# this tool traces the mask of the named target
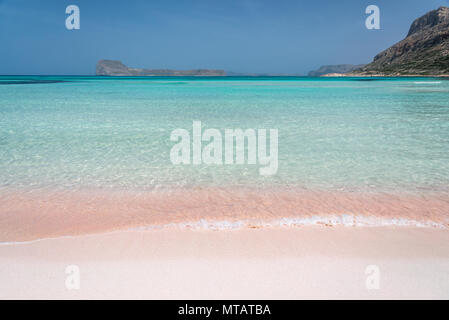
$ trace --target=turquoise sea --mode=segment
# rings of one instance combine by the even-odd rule
[[[0,190],[72,189],[155,190],[176,188],[238,186],[252,188],[303,188],[311,190],[386,192],[447,192],[449,184],[449,80],[429,78],[337,78],[243,77],[203,78],[151,78],[0,76]],[[192,131],[192,121],[201,121],[204,128],[279,129],[279,168],[276,176],[259,176],[258,165],[173,165],[170,160],[170,149],[174,145],[169,134],[178,127]]]

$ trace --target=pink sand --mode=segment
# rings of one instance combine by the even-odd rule
[[[394,299],[398,298],[449,299],[449,197],[448,193],[398,194],[310,191],[261,191],[233,189],[197,189],[147,193],[84,191],[60,191],[36,192],[2,191],[0,204],[0,298],[65,299],[82,298],[223,299],[283,299],[316,298]],[[65,268],[70,265],[77,265],[82,273],[80,290],[67,290]],[[366,268],[373,265],[380,269],[380,289],[371,291],[366,286]],[[211,230],[224,225],[219,232]]]
[[[180,190],[168,192],[128,192],[72,191],[24,192],[14,191],[2,192],[0,202],[0,242],[11,241],[22,241],[71,235],[89,234],[148,227],[180,225],[184,227],[193,226],[201,222],[211,223],[216,222],[236,223],[244,221],[244,227],[257,227],[273,225],[273,221],[289,219],[296,225],[295,219],[308,220],[323,224],[333,224],[332,217],[337,216],[347,220],[343,224],[356,225],[367,220],[371,224],[399,224],[407,220],[411,225],[419,223],[446,228],[449,226],[449,193],[403,194],[310,191],[305,190],[291,191],[263,191],[230,189],[197,189],[195,190]]]
[[[310,226],[297,228],[274,228],[230,231],[170,230],[120,232],[109,234],[41,240],[29,243],[0,245],[0,298],[63,299],[96,298],[205,299],[281,299],[316,298],[395,299],[399,298],[449,299],[449,231],[426,228],[366,228]],[[68,265],[78,265],[80,273],[80,290],[68,290],[65,285],[67,276],[65,272]],[[375,265],[380,269],[379,288],[369,290],[366,286],[367,276],[365,272],[368,265]]]

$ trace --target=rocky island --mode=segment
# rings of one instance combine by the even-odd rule
[[[149,69],[131,68],[124,65],[121,61],[113,60],[101,60],[97,62],[96,71],[96,75],[99,76],[225,76],[226,74],[224,70],[206,69],[180,70],[160,69]]]

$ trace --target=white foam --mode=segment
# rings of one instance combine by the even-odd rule
[[[214,231],[227,230],[239,230],[251,228],[270,228],[281,227],[290,228],[308,226],[332,226],[355,227],[409,227],[426,228],[449,229],[449,223],[446,224],[432,221],[419,221],[411,219],[399,218],[382,218],[371,216],[364,216],[348,214],[336,214],[334,215],[318,216],[285,218],[275,219],[270,221],[250,220],[230,221],[224,220],[218,221],[203,219],[195,221],[176,223],[172,223],[161,225],[151,225],[116,231],[85,235],[50,237],[26,241],[0,242],[0,245],[27,244],[46,240],[83,237],[119,233],[125,231],[144,231],[173,229],[202,230],[210,230]]]
[[[421,82],[414,82],[414,84],[441,84],[441,81],[423,81]]]
[[[347,214],[338,214],[340,215],[318,216],[313,216],[301,218],[284,218],[268,221],[251,220],[233,221],[228,221],[224,220],[218,221],[202,219],[196,221],[177,223],[173,223],[155,226],[145,226],[131,229],[134,230],[139,230],[170,229],[174,228],[179,229],[206,230],[232,230],[250,228],[290,227],[307,226],[334,226],[357,227],[386,227],[390,226],[403,227],[435,228],[444,229],[448,228],[448,225],[432,221],[419,221],[410,219],[398,218],[384,218],[365,216],[359,216]]]

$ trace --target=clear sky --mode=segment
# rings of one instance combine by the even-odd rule
[[[0,0],[0,74],[77,74],[90,75],[95,73],[95,65],[98,59],[115,59],[133,67],[183,69],[202,68],[216,68],[235,72],[258,73],[297,73],[304,74],[322,65],[348,63],[355,64],[371,62],[374,55],[405,37],[412,21],[423,14],[440,6],[449,6],[449,0],[274,0],[123,0],[119,1],[105,0]],[[371,4],[379,5],[381,12],[381,30],[366,30],[365,25],[365,8]],[[81,29],[69,31],[65,27],[65,8],[72,4],[78,5],[81,13]]]

